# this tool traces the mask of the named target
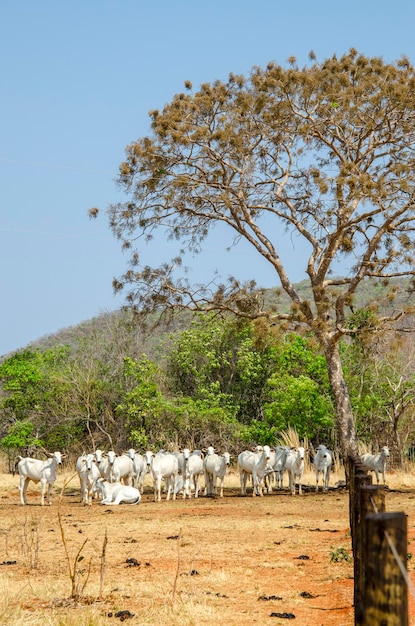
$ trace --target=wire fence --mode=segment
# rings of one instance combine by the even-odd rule
[[[372,477],[358,456],[349,456],[349,509],[352,546],[354,561],[354,592],[355,626],[408,626],[409,621],[408,608],[408,590],[415,598],[415,589],[409,578],[407,570],[407,515],[403,512],[386,512],[386,498],[388,487],[381,485],[372,485]]]

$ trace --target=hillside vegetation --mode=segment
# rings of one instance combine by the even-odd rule
[[[168,325],[164,322],[142,329],[129,311],[121,310],[101,315],[42,338],[4,359],[0,366],[0,442],[10,456],[42,446],[75,454],[89,448],[139,449],[184,446],[198,449],[211,445],[236,453],[248,445],[276,445],[291,428],[300,440],[315,446],[324,442],[335,450],[338,446],[333,398],[330,390],[325,359],[312,336],[297,327],[269,324],[265,320],[245,321],[230,317],[222,319],[211,314],[181,314]],[[395,464],[402,464],[415,439],[415,366],[412,333],[398,332],[400,319],[392,332],[377,333],[373,319],[410,303],[406,282],[395,281],[395,300],[385,299],[383,288],[372,281],[357,297],[349,319],[355,332],[342,345],[342,357],[360,441],[371,449],[385,444],[391,447]],[[290,305],[277,289],[261,291],[260,296],[282,308]],[[297,285],[300,292],[307,294],[308,282]],[[377,307],[358,308],[368,301],[376,302]]]
[[[111,312],[106,311],[97,316],[73,326],[67,327],[32,341],[28,346],[46,349],[59,345],[68,345],[75,349],[79,342],[97,333],[110,336],[114,325],[126,317],[122,309]],[[359,309],[366,307],[368,302],[379,307],[379,314],[384,315],[390,314],[395,310],[415,304],[415,293],[411,292],[409,279],[392,279],[388,285],[393,284],[395,291],[395,299],[391,300],[384,285],[375,279],[366,281],[364,285],[358,288],[355,299],[354,308]],[[176,318],[174,323],[157,325],[149,334],[138,330],[136,339],[142,347],[142,351],[150,354],[154,354],[154,348],[162,338],[171,333],[184,329],[189,323],[191,316],[189,312],[185,312]],[[286,312],[290,309],[291,301],[283,291],[277,288],[260,290],[266,306],[278,306],[279,311]],[[305,280],[295,285],[298,291],[305,299],[310,291],[309,281]]]

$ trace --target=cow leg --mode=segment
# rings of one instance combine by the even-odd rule
[[[155,480],[154,478],[154,501],[156,501],[156,502],[161,500],[161,477],[158,476]]]
[[[200,487],[200,481],[199,476],[198,474],[195,478],[194,476],[195,495],[195,498],[198,498],[198,495]]]
[[[41,480],[41,503],[40,501],[41,506],[44,506],[45,494],[47,485],[45,481],[43,480]]]
[[[21,505],[26,505],[27,503],[27,490],[28,484],[30,479],[21,476],[20,481],[20,489],[19,487],[20,493],[20,497]]]
[[[44,504],[45,498],[46,496],[46,501],[48,505],[51,505],[52,484],[46,481],[42,482],[41,480],[42,489],[41,502],[42,507]]]
[[[244,479],[243,472],[240,472],[240,479],[241,491],[241,495],[244,495]]]
[[[174,475],[170,477],[171,486],[172,494],[173,494],[172,496],[173,500],[176,500],[176,483],[177,477],[178,476]]]
[[[205,488],[206,494],[209,498],[212,494],[212,478],[211,474],[207,474],[205,477]]]

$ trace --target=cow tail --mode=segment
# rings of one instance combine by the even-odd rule
[[[18,464],[23,458],[22,456],[18,455],[16,460],[13,466],[12,473],[13,477],[14,477],[17,471],[17,468]]]

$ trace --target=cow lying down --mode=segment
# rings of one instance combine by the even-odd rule
[[[119,482],[111,483],[100,478],[97,482],[97,488],[100,492],[102,496],[101,504],[108,505],[118,505],[123,503],[128,504],[139,504],[141,500],[141,495],[139,490],[132,486],[122,484]]]

